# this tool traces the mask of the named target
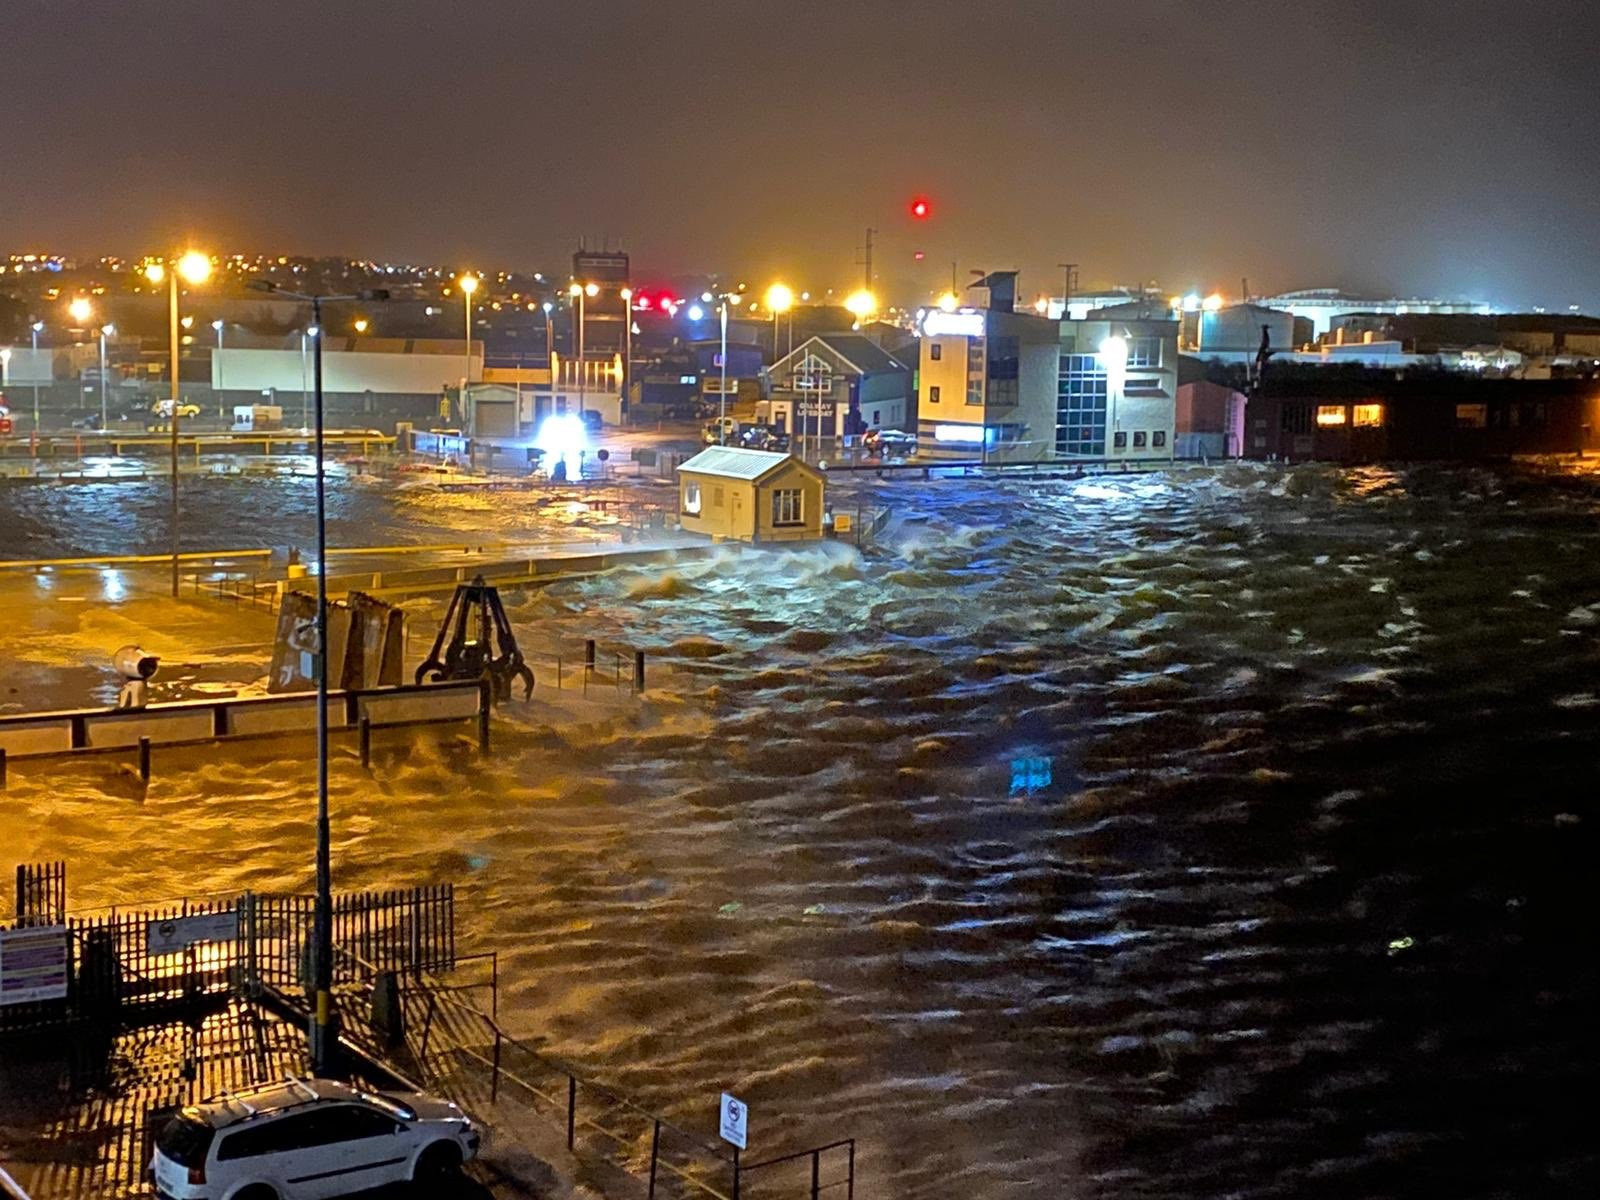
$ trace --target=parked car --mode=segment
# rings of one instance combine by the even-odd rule
[[[789,436],[769,426],[749,426],[740,431],[737,439],[732,439],[734,444],[750,449],[773,452],[787,452],[789,445]]]
[[[160,419],[170,419],[173,411],[173,401],[169,398],[156,400],[151,406],[150,412]],[[177,404],[177,413],[180,418],[191,418],[199,416],[201,410],[199,405],[192,402],[185,401]]]
[[[429,1186],[429,1196],[479,1149],[480,1133],[468,1117],[453,1103],[417,1093],[371,1093],[331,1079],[291,1079],[223,1095],[201,1104],[185,1107],[159,1131],[151,1167],[157,1196],[170,1200],[316,1200],[408,1180]]]
[[[886,430],[870,429],[863,435],[862,443],[870,456],[887,458],[892,457],[909,457],[916,455],[918,444],[916,435],[898,430]]]

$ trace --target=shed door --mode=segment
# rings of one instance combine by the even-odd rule
[[[743,526],[742,517],[743,491],[741,487],[735,487],[731,490],[731,529],[735,532],[741,532]]]

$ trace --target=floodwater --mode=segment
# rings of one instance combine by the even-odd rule
[[[882,485],[874,494],[896,512],[882,545],[863,557],[843,546],[728,552],[668,570],[622,572],[515,598],[512,619],[529,642],[574,644],[595,633],[646,647],[679,665],[643,703],[558,729],[525,712],[486,764],[446,743],[389,748],[370,777],[342,758],[334,772],[335,871],[347,887],[455,880],[468,942],[501,953],[503,1019],[660,1109],[707,1129],[723,1088],[750,1103],[752,1152],[856,1136],[864,1197],[1510,1197],[1595,1195],[1600,1167],[1590,1126],[1597,980],[1591,916],[1600,725],[1600,497],[1591,480],[1484,470],[1230,467],[1142,477]],[[307,886],[311,774],[303,755],[261,753],[158,778],[146,796],[101,774],[14,782],[0,813],[0,841],[18,858],[69,857],[79,903],[216,890]],[[398,500],[350,484],[335,488],[342,528],[461,528],[455,501]],[[214,508],[210,544],[278,538],[262,514],[291,516],[290,496],[235,492],[257,521]],[[522,518],[489,505],[478,519],[505,530]]]

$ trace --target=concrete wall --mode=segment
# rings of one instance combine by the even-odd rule
[[[332,393],[359,393],[440,394],[446,387],[457,386],[469,363],[464,355],[323,350],[324,391]],[[299,349],[226,348],[212,353],[211,380],[213,388],[225,386],[229,392],[276,390],[297,393],[311,377],[309,359],[304,363]],[[481,382],[483,361],[481,345],[475,343],[475,352],[470,362],[470,382]]]

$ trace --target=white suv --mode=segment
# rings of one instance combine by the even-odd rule
[[[184,1108],[159,1132],[152,1167],[157,1194],[167,1200],[317,1200],[400,1181],[438,1181],[447,1177],[479,1150],[480,1132],[455,1104],[418,1094],[366,1092],[332,1080],[291,1078]]]

